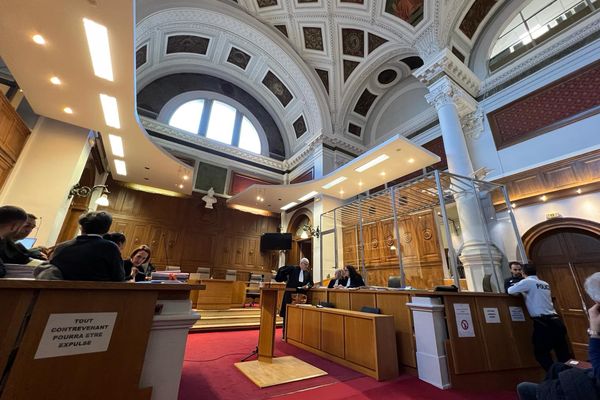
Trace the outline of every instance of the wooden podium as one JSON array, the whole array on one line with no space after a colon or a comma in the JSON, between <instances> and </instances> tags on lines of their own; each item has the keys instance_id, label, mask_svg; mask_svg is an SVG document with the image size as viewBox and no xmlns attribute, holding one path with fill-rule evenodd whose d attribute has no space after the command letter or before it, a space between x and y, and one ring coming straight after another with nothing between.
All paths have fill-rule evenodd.
<instances>
[{"instance_id":1,"label":"wooden podium","mask_svg":"<svg viewBox=\"0 0 600 400\"><path fill-rule=\"evenodd\" d=\"M261 293L261 310L258 352L258 360L252 361L235 363L235 366L253 382L261 388L326 375L325 371L319 369L292 356L274 357L278 291L297 291L293 289L286 289L285 283L264 283L260 289Z\"/></svg>"}]
</instances>

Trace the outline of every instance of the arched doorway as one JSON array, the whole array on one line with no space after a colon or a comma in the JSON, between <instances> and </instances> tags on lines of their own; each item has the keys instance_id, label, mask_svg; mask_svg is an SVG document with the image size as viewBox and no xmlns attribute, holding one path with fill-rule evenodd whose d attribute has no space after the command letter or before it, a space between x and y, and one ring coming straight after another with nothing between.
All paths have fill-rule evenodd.
<instances>
[{"instance_id":1,"label":"arched doorway","mask_svg":"<svg viewBox=\"0 0 600 400\"><path fill-rule=\"evenodd\" d=\"M288 228L288 233L292 233L292 247L286 256L286 265L297 265L302 257L306 257L313 265L313 258L312 260L313 239L309 232L304 230L304 225L312 226L311 220L308 214L303 212L300 212L293 216Z\"/></svg>"},{"instance_id":2,"label":"arched doorway","mask_svg":"<svg viewBox=\"0 0 600 400\"><path fill-rule=\"evenodd\" d=\"M585 279L590 275L600 270L600 224L588 221L571 218L565 218L558 220L551 220L537 225L529 230L523 237L529 259L537 266L538 276L550 284L556 305L565 322L573 350L577 359L588 359L588 338L586 332L588 325L587 309L592 306L593 302L585 292L583 286Z\"/></svg>"}]
</instances>

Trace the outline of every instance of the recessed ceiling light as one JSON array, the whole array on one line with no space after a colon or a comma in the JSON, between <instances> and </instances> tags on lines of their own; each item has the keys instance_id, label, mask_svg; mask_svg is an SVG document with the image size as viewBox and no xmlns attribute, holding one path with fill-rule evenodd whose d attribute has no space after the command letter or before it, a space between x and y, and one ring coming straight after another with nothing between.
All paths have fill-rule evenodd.
<instances>
[{"instance_id":1,"label":"recessed ceiling light","mask_svg":"<svg viewBox=\"0 0 600 400\"><path fill-rule=\"evenodd\" d=\"M119 157L124 157L124 151L122 139L120 136L109 134L109 140L111 147L113 155Z\"/></svg>"},{"instance_id":2,"label":"recessed ceiling light","mask_svg":"<svg viewBox=\"0 0 600 400\"><path fill-rule=\"evenodd\" d=\"M46 42L43 36L39 34L36 34L32 36L32 40L37 44L42 45L46 44Z\"/></svg>"},{"instance_id":3,"label":"recessed ceiling light","mask_svg":"<svg viewBox=\"0 0 600 400\"><path fill-rule=\"evenodd\" d=\"M66 113L69 114L73 114L73 110L69 107L66 107L62 110Z\"/></svg>"},{"instance_id":4,"label":"recessed ceiling light","mask_svg":"<svg viewBox=\"0 0 600 400\"><path fill-rule=\"evenodd\" d=\"M313 197L319 193L316 191L312 191L299 198L299 201L303 202Z\"/></svg>"},{"instance_id":5,"label":"recessed ceiling light","mask_svg":"<svg viewBox=\"0 0 600 400\"><path fill-rule=\"evenodd\" d=\"M361 188L363 186L363 182L361 181L359 181L358 184Z\"/></svg>"},{"instance_id":6,"label":"recessed ceiling light","mask_svg":"<svg viewBox=\"0 0 600 400\"><path fill-rule=\"evenodd\" d=\"M348 177L342 176L338 178L337 178L323 186L321 187L324 189L329 189L338 184L348 179L346 178Z\"/></svg>"},{"instance_id":7,"label":"recessed ceiling light","mask_svg":"<svg viewBox=\"0 0 600 400\"><path fill-rule=\"evenodd\" d=\"M127 175L126 163L122 160L115 159L114 162L117 174L125 176Z\"/></svg>"},{"instance_id":8,"label":"recessed ceiling light","mask_svg":"<svg viewBox=\"0 0 600 400\"><path fill-rule=\"evenodd\" d=\"M517 207L516 203L511 203L511 206L513 209Z\"/></svg>"},{"instance_id":9,"label":"recessed ceiling light","mask_svg":"<svg viewBox=\"0 0 600 400\"><path fill-rule=\"evenodd\" d=\"M410 158L409 160L408 158L408 163L414 163L415 162L414 158Z\"/></svg>"},{"instance_id":10,"label":"recessed ceiling light","mask_svg":"<svg viewBox=\"0 0 600 400\"><path fill-rule=\"evenodd\" d=\"M50 78L50 82L55 85L60 85L62 83L60 79L56 76L54 76Z\"/></svg>"},{"instance_id":11,"label":"recessed ceiling light","mask_svg":"<svg viewBox=\"0 0 600 400\"><path fill-rule=\"evenodd\" d=\"M293 207L299 203L296 202L291 202L280 208L281 210L285 211Z\"/></svg>"},{"instance_id":12,"label":"recessed ceiling light","mask_svg":"<svg viewBox=\"0 0 600 400\"><path fill-rule=\"evenodd\" d=\"M355 169L356 172L363 172L368 169L388 159L389 159L389 155L383 154Z\"/></svg>"},{"instance_id":13,"label":"recessed ceiling light","mask_svg":"<svg viewBox=\"0 0 600 400\"><path fill-rule=\"evenodd\" d=\"M120 123L117 102L117 98L104 94L100 94L100 99L102 106L106 125L118 129L120 128Z\"/></svg>"},{"instance_id":14,"label":"recessed ceiling light","mask_svg":"<svg viewBox=\"0 0 600 400\"><path fill-rule=\"evenodd\" d=\"M181 190L182 188L183 190L184 186L183 184L179 184L178 186Z\"/></svg>"},{"instance_id":15,"label":"recessed ceiling light","mask_svg":"<svg viewBox=\"0 0 600 400\"><path fill-rule=\"evenodd\" d=\"M343 195L345 192L342 190L340 190L339 193L341 195Z\"/></svg>"},{"instance_id":16,"label":"recessed ceiling light","mask_svg":"<svg viewBox=\"0 0 600 400\"><path fill-rule=\"evenodd\" d=\"M86 18L83 18L83 22L86 35L94 72L95 75L105 80L113 81L113 74L107 27L104 26Z\"/></svg>"},{"instance_id":17,"label":"recessed ceiling light","mask_svg":"<svg viewBox=\"0 0 600 400\"><path fill-rule=\"evenodd\" d=\"M386 175L385 171L383 171L379 174L382 176L385 176Z\"/></svg>"},{"instance_id":18,"label":"recessed ceiling light","mask_svg":"<svg viewBox=\"0 0 600 400\"><path fill-rule=\"evenodd\" d=\"M547 196L545 195L544 195L540 197L540 200L544 202L547 200Z\"/></svg>"},{"instance_id":19,"label":"recessed ceiling light","mask_svg":"<svg viewBox=\"0 0 600 400\"><path fill-rule=\"evenodd\" d=\"M577 194L581 194L582 192L581 188L578 188L576 191Z\"/></svg>"},{"instance_id":20,"label":"recessed ceiling light","mask_svg":"<svg viewBox=\"0 0 600 400\"><path fill-rule=\"evenodd\" d=\"M183 175L183 177L181 177L185 180L188 180L189 178L189 176L187 175Z\"/></svg>"}]
</instances>

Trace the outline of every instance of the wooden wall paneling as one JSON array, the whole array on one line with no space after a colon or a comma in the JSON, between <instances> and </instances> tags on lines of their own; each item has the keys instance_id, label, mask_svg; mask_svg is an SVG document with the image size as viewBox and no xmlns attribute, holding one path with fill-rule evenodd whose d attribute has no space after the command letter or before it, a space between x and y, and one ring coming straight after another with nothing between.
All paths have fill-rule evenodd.
<instances>
[{"instance_id":1,"label":"wooden wall paneling","mask_svg":"<svg viewBox=\"0 0 600 400\"><path fill-rule=\"evenodd\" d=\"M4 311L0 315L0 370L4 371L22 327L21 325L29 309L34 302L34 291L31 289L22 289L20 290L4 290L0 291L0 302L3 306Z\"/></svg>"},{"instance_id":2,"label":"wooden wall paneling","mask_svg":"<svg viewBox=\"0 0 600 400\"><path fill-rule=\"evenodd\" d=\"M302 320L303 310L299 308L292 307L288 307L286 313L286 337L300 342L302 341Z\"/></svg>"},{"instance_id":3,"label":"wooden wall paneling","mask_svg":"<svg viewBox=\"0 0 600 400\"><path fill-rule=\"evenodd\" d=\"M350 296L350 309L356 311L361 311L362 307L376 307L376 301L374 293L369 293L353 292Z\"/></svg>"},{"instance_id":4,"label":"wooden wall paneling","mask_svg":"<svg viewBox=\"0 0 600 400\"><path fill-rule=\"evenodd\" d=\"M398 258L396 250L391 247L396 247L395 232L394 223L393 218L389 220L381 221L380 224L380 230L382 235L381 242L381 251L383 260L387 263L391 263L398 264Z\"/></svg>"},{"instance_id":5,"label":"wooden wall paneling","mask_svg":"<svg viewBox=\"0 0 600 400\"><path fill-rule=\"evenodd\" d=\"M477 311L475 300L472 298L444 296L444 301L447 324L450 343L449 349L452 354L452 371L457 374L472 373L489 370L482 333L480 327L479 314ZM475 337L459 337L457 327L456 316L454 310L454 303L464 304L468 304L471 312L473 326Z\"/></svg>"},{"instance_id":6,"label":"wooden wall paneling","mask_svg":"<svg viewBox=\"0 0 600 400\"><path fill-rule=\"evenodd\" d=\"M344 316L344 324L345 328L344 332L345 352L347 360L370 369L376 369L376 355L374 351L366 351L369 350L374 350L376 346L366 346L365 343L375 343L375 334L372 320Z\"/></svg>"},{"instance_id":7,"label":"wooden wall paneling","mask_svg":"<svg viewBox=\"0 0 600 400\"><path fill-rule=\"evenodd\" d=\"M396 334L396 345L398 356L398 360L401 365L416 368L416 346L414 336L414 330L411 311L405 304L411 301L410 295L391 293L376 293L376 306L380 309L382 314L387 315L392 315L394 318L394 326Z\"/></svg>"},{"instance_id":8,"label":"wooden wall paneling","mask_svg":"<svg viewBox=\"0 0 600 400\"><path fill-rule=\"evenodd\" d=\"M317 306L320 302L324 302L328 301L328 294L326 289L314 289L314 288L309 291L308 298L308 300L311 304Z\"/></svg>"},{"instance_id":9,"label":"wooden wall paneling","mask_svg":"<svg viewBox=\"0 0 600 400\"><path fill-rule=\"evenodd\" d=\"M321 350L328 353L341 358L345 358L344 342L343 337L340 337L340 332L344 332L344 317L341 315L322 313L321 328L322 326L321 346Z\"/></svg>"},{"instance_id":10,"label":"wooden wall paneling","mask_svg":"<svg viewBox=\"0 0 600 400\"><path fill-rule=\"evenodd\" d=\"M183 248L181 260L182 272L196 272L198 267L214 267L213 259L215 235L206 234L192 231L188 231L183 239Z\"/></svg>"},{"instance_id":11,"label":"wooden wall paneling","mask_svg":"<svg viewBox=\"0 0 600 400\"><path fill-rule=\"evenodd\" d=\"M302 333L302 342L307 345L316 349L321 349L321 313L315 310L307 309L303 310Z\"/></svg>"},{"instance_id":12,"label":"wooden wall paneling","mask_svg":"<svg viewBox=\"0 0 600 400\"><path fill-rule=\"evenodd\" d=\"M13 165L13 163L8 160L0 153L0 188L2 188L4 183L8 177L12 169Z\"/></svg>"},{"instance_id":13,"label":"wooden wall paneling","mask_svg":"<svg viewBox=\"0 0 600 400\"><path fill-rule=\"evenodd\" d=\"M31 132L17 113L4 94L0 93L0 190L18 159L25 144Z\"/></svg>"},{"instance_id":14,"label":"wooden wall paneling","mask_svg":"<svg viewBox=\"0 0 600 400\"><path fill-rule=\"evenodd\" d=\"M358 252L357 229L356 225L351 227L345 228L342 229L343 251L343 264L358 265Z\"/></svg>"},{"instance_id":15,"label":"wooden wall paneling","mask_svg":"<svg viewBox=\"0 0 600 400\"><path fill-rule=\"evenodd\" d=\"M350 296L348 291L328 291L328 302L333 303L336 309L343 309L350 310L350 300L349 296Z\"/></svg>"}]
</instances>

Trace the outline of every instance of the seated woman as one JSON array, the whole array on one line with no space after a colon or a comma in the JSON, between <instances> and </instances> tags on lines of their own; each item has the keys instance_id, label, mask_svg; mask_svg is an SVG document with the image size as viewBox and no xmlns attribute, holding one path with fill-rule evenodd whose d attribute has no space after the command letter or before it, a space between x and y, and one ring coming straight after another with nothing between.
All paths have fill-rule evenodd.
<instances>
[{"instance_id":1,"label":"seated woman","mask_svg":"<svg viewBox=\"0 0 600 400\"><path fill-rule=\"evenodd\" d=\"M334 277L329 281L328 288L332 288L343 287L346 285L347 280L344 276L344 270L342 269L336 269L334 273Z\"/></svg>"},{"instance_id":2,"label":"seated woman","mask_svg":"<svg viewBox=\"0 0 600 400\"><path fill-rule=\"evenodd\" d=\"M150 261L151 251L147 245L143 245L133 250L131 254L129 259L123 262L125 272L126 280L144 281L146 276L142 264Z\"/></svg>"},{"instance_id":3,"label":"seated woman","mask_svg":"<svg viewBox=\"0 0 600 400\"><path fill-rule=\"evenodd\" d=\"M344 268L344 276L347 280L344 286L347 288L354 288L358 287L365 286L364 280L360 274L356 270L352 265L346 265Z\"/></svg>"}]
</instances>

